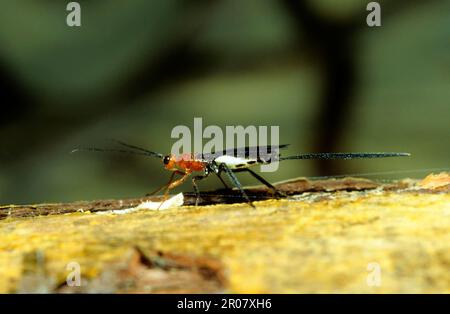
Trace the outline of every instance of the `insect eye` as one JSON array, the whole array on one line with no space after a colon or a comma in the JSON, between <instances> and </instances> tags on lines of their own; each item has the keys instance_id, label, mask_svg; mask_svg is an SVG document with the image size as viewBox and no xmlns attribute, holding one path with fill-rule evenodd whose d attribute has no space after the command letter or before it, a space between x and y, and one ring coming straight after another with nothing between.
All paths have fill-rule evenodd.
<instances>
[{"instance_id":1,"label":"insect eye","mask_svg":"<svg viewBox=\"0 0 450 314\"><path fill-rule=\"evenodd\" d=\"M163 162L166 166L168 164L170 160L170 156L166 156L163 158Z\"/></svg>"}]
</instances>

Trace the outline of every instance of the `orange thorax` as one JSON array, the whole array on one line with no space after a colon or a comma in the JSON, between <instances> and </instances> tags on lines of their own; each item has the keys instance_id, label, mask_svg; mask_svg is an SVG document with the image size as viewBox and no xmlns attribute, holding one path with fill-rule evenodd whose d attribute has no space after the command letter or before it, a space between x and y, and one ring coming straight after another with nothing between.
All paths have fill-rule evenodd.
<instances>
[{"instance_id":1,"label":"orange thorax","mask_svg":"<svg viewBox=\"0 0 450 314\"><path fill-rule=\"evenodd\" d=\"M176 156L172 155L168 164L165 166L167 170L173 170L171 171L179 170L188 173L196 171L204 171L205 167L204 162L200 161L194 159L193 155L187 153L180 156Z\"/></svg>"}]
</instances>

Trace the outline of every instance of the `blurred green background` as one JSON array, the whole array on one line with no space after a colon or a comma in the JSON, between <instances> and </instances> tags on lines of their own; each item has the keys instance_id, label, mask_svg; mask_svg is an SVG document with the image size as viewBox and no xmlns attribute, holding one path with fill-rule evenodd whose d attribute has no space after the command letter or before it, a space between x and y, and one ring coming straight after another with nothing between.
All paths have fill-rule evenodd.
<instances>
[{"instance_id":1,"label":"blurred green background","mask_svg":"<svg viewBox=\"0 0 450 314\"><path fill-rule=\"evenodd\" d=\"M165 182L169 176L159 160L118 154L69 154L75 146L112 147L105 139L114 138L167 154L175 141L169 137L173 127L181 124L192 126L194 117L202 117L204 125L280 125L280 143L292 143L288 153L323 151L405 151L413 154L412 158L334 162L288 161L280 165L279 172L263 174L268 180L277 181L295 177L363 172L400 171L447 167L449 154L450 78L450 3L445 1L379 1L382 9L382 26L371 28L366 25L367 1L355 0L335 1L327 0L301 1L249 0L186 1L110 0L80 1L82 26L71 28L66 25L67 1L21 0L2 0L0 14L0 90L2 109L0 119L0 203L29 203L129 197L140 197ZM221 186L215 177L200 183L203 189ZM395 173L389 177L422 177L426 172ZM244 184L256 184L244 174L239 176ZM179 190L192 191L190 184L186 183Z\"/></svg>"}]
</instances>

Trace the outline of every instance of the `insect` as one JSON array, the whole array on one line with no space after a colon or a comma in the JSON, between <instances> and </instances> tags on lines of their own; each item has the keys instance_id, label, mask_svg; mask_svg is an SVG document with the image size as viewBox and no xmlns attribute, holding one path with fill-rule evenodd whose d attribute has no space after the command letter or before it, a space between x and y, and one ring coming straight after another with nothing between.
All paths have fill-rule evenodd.
<instances>
[{"instance_id":1,"label":"insect","mask_svg":"<svg viewBox=\"0 0 450 314\"><path fill-rule=\"evenodd\" d=\"M150 194L155 194L164 189L165 189L164 200L166 200L170 191L183 183L190 177L196 196L196 204L197 206L200 198L200 193L197 182L206 178L211 174L215 174L226 188L231 189L222 177L224 172L233 184L239 191L248 204L254 207L252 202L247 195L242 185L236 176L236 173L245 172L250 173L253 177L266 186L276 195L283 196L283 192L278 191L271 183L249 168L256 165L267 164L277 161L301 159L350 159L395 157L410 156L410 153L386 152L331 153L307 153L284 157L280 156L280 150L287 148L290 144L284 144L276 146L262 146L246 147L224 150L219 152L207 153L199 153L195 154L189 153L178 156L170 154L165 155L119 141L114 139L113 141L127 149L109 149L91 147L74 149L72 152L83 151L106 152L114 152L134 154L153 157L161 159L166 170L172 171L169 182ZM175 179L176 174L179 178Z\"/></svg>"}]
</instances>

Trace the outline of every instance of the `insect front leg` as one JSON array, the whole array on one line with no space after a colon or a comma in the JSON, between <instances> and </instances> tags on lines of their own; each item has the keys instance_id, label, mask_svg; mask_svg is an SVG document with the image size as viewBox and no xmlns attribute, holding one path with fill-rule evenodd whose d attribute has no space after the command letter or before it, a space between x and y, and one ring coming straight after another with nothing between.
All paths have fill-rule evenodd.
<instances>
[{"instance_id":1,"label":"insect front leg","mask_svg":"<svg viewBox=\"0 0 450 314\"><path fill-rule=\"evenodd\" d=\"M188 178L191 173L189 172L185 172L187 173L182 173L183 175L184 176L174 181L169 184L165 193L166 194L168 194L170 190L175 188L180 185Z\"/></svg>"},{"instance_id":2,"label":"insect front leg","mask_svg":"<svg viewBox=\"0 0 450 314\"><path fill-rule=\"evenodd\" d=\"M170 190L175 188L180 185L188 178L191 173L189 172L184 173L180 171L176 171L176 172L181 174L184 176L174 181L169 184L168 185L164 194L164 196L163 200L159 206L158 208L167 200Z\"/></svg>"},{"instance_id":3,"label":"insect front leg","mask_svg":"<svg viewBox=\"0 0 450 314\"><path fill-rule=\"evenodd\" d=\"M165 184L160 187L156 190L150 193L147 193L146 196L150 196L155 194L168 187L172 182L176 174L180 175L184 175L184 173L180 171L173 171L171 175L169 180L168 183Z\"/></svg>"}]
</instances>

